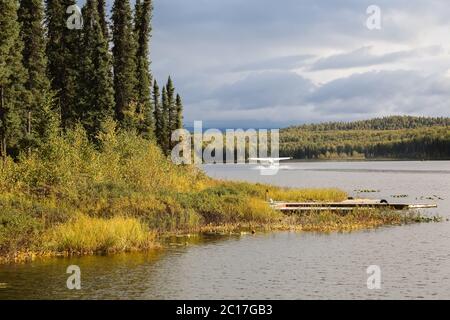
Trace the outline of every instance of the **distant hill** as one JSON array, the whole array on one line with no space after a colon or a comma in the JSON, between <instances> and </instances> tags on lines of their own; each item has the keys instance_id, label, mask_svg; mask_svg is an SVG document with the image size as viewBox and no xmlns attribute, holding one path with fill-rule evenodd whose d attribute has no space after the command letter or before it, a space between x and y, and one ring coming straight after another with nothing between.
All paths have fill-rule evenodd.
<instances>
[{"instance_id":1,"label":"distant hill","mask_svg":"<svg viewBox=\"0 0 450 320\"><path fill-rule=\"evenodd\" d=\"M351 122L329 122L317 124L309 124L289 127L287 130L296 128L301 129L315 131L338 130L386 130L409 129L437 126L450 126L450 118L446 117L425 117L403 116L387 116L389 117L376 118L368 120L355 121Z\"/></svg>"},{"instance_id":2,"label":"distant hill","mask_svg":"<svg viewBox=\"0 0 450 320\"><path fill-rule=\"evenodd\" d=\"M334 122L294 126L281 130L280 137L280 152L282 156L289 156L299 159L377 159L381 158L388 159L450 159L450 118L438 117L440 118L403 116L392 116L368 120L349 122Z\"/></svg>"}]
</instances>

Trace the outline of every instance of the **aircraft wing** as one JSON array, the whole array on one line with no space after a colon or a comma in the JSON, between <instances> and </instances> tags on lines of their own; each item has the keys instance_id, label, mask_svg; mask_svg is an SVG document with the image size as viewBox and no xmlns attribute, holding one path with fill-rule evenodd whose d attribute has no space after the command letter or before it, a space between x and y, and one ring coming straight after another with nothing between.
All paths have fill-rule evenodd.
<instances>
[{"instance_id":1,"label":"aircraft wing","mask_svg":"<svg viewBox=\"0 0 450 320\"><path fill-rule=\"evenodd\" d=\"M290 157L285 157L281 158L249 158L250 161L254 161L269 162L277 162L282 161L289 160L293 159Z\"/></svg>"}]
</instances>

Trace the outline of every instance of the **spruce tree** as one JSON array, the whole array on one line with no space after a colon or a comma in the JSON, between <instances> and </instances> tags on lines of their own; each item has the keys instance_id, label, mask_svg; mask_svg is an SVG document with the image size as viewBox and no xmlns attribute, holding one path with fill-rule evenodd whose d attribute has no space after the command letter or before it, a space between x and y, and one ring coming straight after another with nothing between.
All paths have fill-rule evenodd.
<instances>
[{"instance_id":1,"label":"spruce tree","mask_svg":"<svg viewBox=\"0 0 450 320\"><path fill-rule=\"evenodd\" d=\"M160 144L163 151L166 155L168 154L170 147L170 134L171 134L169 118L169 113L170 109L167 89L166 87L163 87L162 92L162 109L160 121L161 121Z\"/></svg>"},{"instance_id":2,"label":"spruce tree","mask_svg":"<svg viewBox=\"0 0 450 320\"><path fill-rule=\"evenodd\" d=\"M21 0L18 12L18 19L21 25L21 39L24 45L22 52L22 61L27 73L25 86L28 91L28 101L25 102L25 110L26 114L21 116L25 119L26 134L25 145L29 148L36 143L37 136L33 134L33 127L32 123L36 121L34 114L39 112L46 100L49 94L50 84L46 73L47 63L45 52L45 38L44 29L42 23L44 16L43 4L41 0Z\"/></svg>"},{"instance_id":3,"label":"spruce tree","mask_svg":"<svg viewBox=\"0 0 450 320\"><path fill-rule=\"evenodd\" d=\"M66 11L68 7L76 4L76 0L46 0L46 10L47 40L48 74L52 84L52 88L57 94L57 99L61 114L62 123L63 127L73 126L79 119L82 113L82 105L79 98L80 73L81 67L81 58L83 49L81 46L81 30L77 29L68 29L67 22L70 16Z\"/></svg>"},{"instance_id":4,"label":"spruce tree","mask_svg":"<svg viewBox=\"0 0 450 320\"><path fill-rule=\"evenodd\" d=\"M175 89L171 77L169 76L166 87L167 93L167 104L168 130L170 135L172 131L176 129L176 117L177 119L175 100Z\"/></svg>"},{"instance_id":5,"label":"spruce tree","mask_svg":"<svg viewBox=\"0 0 450 320\"><path fill-rule=\"evenodd\" d=\"M86 4L83 10L84 26L82 32L82 43L84 50L81 56L80 86L79 97L82 108L80 118L88 133L91 137L95 137L101 124L105 119L113 116L114 100L113 82L112 78L111 61L107 40L105 39L98 10L98 0L87 0Z\"/></svg>"},{"instance_id":6,"label":"spruce tree","mask_svg":"<svg viewBox=\"0 0 450 320\"><path fill-rule=\"evenodd\" d=\"M182 129L183 127L183 107L182 100L179 94L177 94L176 99L176 110L177 114L176 123L176 129Z\"/></svg>"},{"instance_id":7,"label":"spruce tree","mask_svg":"<svg viewBox=\"0 0 450 320\"><path fill-rule=\"evenodd\" d=\"M0 154L5 160L8 152L17 154L17 144L22 134L20 119L21 109L27 100L27 92L25 88L26 72L22 63L22 56L23 44L20 38L20 26L17 15L18 8L17 1L1 1L0 4L0 68Z\"/></svg>"},{"instance_id":8,"label":"spruce tree","mask_svg":"<svg viewBox=\"0 0 450 320\"><path fill-rule=\"evenodd\" d=\"M144 0L143 2L137 0L135 8L135 24L134 22L136 42L137 43L136 60L137 67L136 71L137 85L136 89L137 97L137 107L136 111L139 115L138 131L146 137L151 137L154 131L153 108L151 101L151 90L152 77L150 72L149 49L149 42L151 34L151 20L153 7L151 0Z\"/></svg>"},{"instance_id":9,"label":"spruce tree","mask_svg":"<svg viewBox=\"0 0 450 320\"><path fill-rule=\"evenodd\" d=\"M98 0L97 3L97 9L99 17L99 23L100 23L104 39L109 43L109 30L106 15L106 7L105 0Z\"/></svg>"},{"instance_id":10,"label":"spruce tree","mask_svg":"<svg viewBox=\"0 0 450 320\"><path fill-rule=\"evenodd\" d=\"M62 41L63 28L65 27L63 23L65 15L64 6L61 1L53 0L46 0L45 15L45 21L47 29L47 39L46 52L48 60L48 75L51 81L52 88L56 90L61 90L63 83L63 68Z\"/></svg>"},{"instance_id":11,"label":"spruce tree","mask_svg":"<svg viewBox=\"0 0 450 320\"><path fill-rule=\"evenodd\" d=\"M162 138L161 134L163 130L162 123L162 107L160 99L160 90L156 80L154 80L153 85L153 100L154 112L155 126L155 130L154 135L159 145L162 146Z\"/></svg>"},{"instance_id":12,"label":"spruce tree","mask_svg":"<svg viewBox=\"0 0 450 320\"><path fill-rule=\"evenodd\" d=\"M138 47L139 35L139 31L140 23L142 16L142 11L143 5L141 0L137 0L135 1L134 16L134 34L136 38L136 43Z\"/></svg>"},{"instance_id":13,"label":"spruce tree","mask_svg":"<svg viewBox=\"0 0 450 320\"><path fill-rule=\"evenodd\" d=\"M135 120L127 118L133 118L133 104L136 105L136 89L137 85L136 72L136 48L135 39L133 33L133 24L130 4L129 0L115 0L112 11L112 17L113 25L112 29L113 43L114 86L115 94L115 109L116 115L122 126L130 126Z\"/></svg>"}]
</instances>

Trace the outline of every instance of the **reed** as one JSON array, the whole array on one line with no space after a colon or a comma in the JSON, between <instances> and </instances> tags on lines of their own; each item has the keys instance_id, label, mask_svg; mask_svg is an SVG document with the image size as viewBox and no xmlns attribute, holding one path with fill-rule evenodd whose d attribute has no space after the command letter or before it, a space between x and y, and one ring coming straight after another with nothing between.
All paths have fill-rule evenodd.
<instances>
[{"instance_id":1,"label":"reed","mask_svg":"<svg viewBox=\"0 0 450 320\"><path fill-rule=\"evenodd\" d=\"M42 238L42 245L45 250L56 252L66 252L70 254L103 253L120 252L124 252L150 248L154 245L155 234L149 231L148 227L144 225L134 218L116 217L109 219L94 218L83 215L79 215L67 223L57 226L46 231Z\"/></svg>"}]
</instances>

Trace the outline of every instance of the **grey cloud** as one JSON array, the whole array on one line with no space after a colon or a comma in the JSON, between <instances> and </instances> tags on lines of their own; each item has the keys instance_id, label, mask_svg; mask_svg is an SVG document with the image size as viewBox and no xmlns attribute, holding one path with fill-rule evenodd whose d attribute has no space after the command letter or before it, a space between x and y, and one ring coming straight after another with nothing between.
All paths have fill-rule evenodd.
<instances>
[{"instance_id":1,"label":"grey cloud","mask_svg":"<svg viewBox=\"0 0 450 320\"><path fill-rule=\"evenodd\" d=\"M252 73L243 79L232 84L221 87L212 94L225 106L232 109L255 109L273 106L290 106L299 104L314 90L315 86L308 80L293 72L270 71Z\"/></svg>"},{"instance_id":2,"label":"grey cloud","mask_svg":"<svg viewBox=\"0 0 450 320\"><path fill-rule=\"evenodd\" d=\"M371 66L388 63L396 62L402 60L423 56L425 55L430 56L436 55L442 52L442 47L438 46L430 46L432 47L410 50L399 51L378 55L371 53L372 49L371 47L363 47L347 53L338 54L323 58L320 59L313 64L310 69L312 70L341 69L358 67Z\"/></svg>"},{"instance_id":3,"label":"grey cloud","mask_svg":"<svg viewBox=\"0 0 450 320\"><path fill-rule=\"evenodd\" d=\"M316 102L321 102L339 99L342 100L350 99L356 97L368 97L380 99L399 94L411 87L411 84L415 83L417 76L413 71L382 71L380 72L372 72L356 74L350 76L346 78L342 78L326 83L311 95L310 100Z\"/></svg>"},{"instance_id":4,"label":"grey cloud","mask_svg":"<svg viewBox=\"0 0 450 320\"><path fill-rule=\"evenodd\" d=\"M319 113L346 114L395 113L412 113L421 111L425 115L435 115L437 110L442 111L443 106L447 106L447 116L450 112L450 79L440 75L424 76L417 72L409 71L384 71L380 72L371 72L355 75L330 82L320 87L309 97L308 102L313 104Z\"/></svg>"},{"instance_id":5,"label":"grey cloud","mask_svg":"<svg viewBox=\"0 0 450 320\"><path fill-rule=\"evenodd\" d=\"M231 70L237 72L253 71L266 70L290 70L298 68L305 65L309 59L313 58L313 55L292 55L290 56L273 57L271 58L265 59L254 62L250 62L246 64L241 64Z\"/></svg>"},{"instance_id":6,"label":"grey cloud","mask_svg":"<svg viewBox=\"0 0 450 320\"><path fill-rule=\"evenodd\" d=\"M399 70L393 71L369 72L335 80L321 86L316 86L300 76L291 72L256 72L232 85L223 86L211 95L211 100L204 106L208 112L195 112L196 119L209 121L209 123L223 123L231 124L234 116L237 124L247 123L248 126L264 123L270 127L277 125L284 126L301 122L333 120L351 120L391 114L450 115L450 79L439 75L424 76L417 72Z\"/></svg>"}]
</instances>

